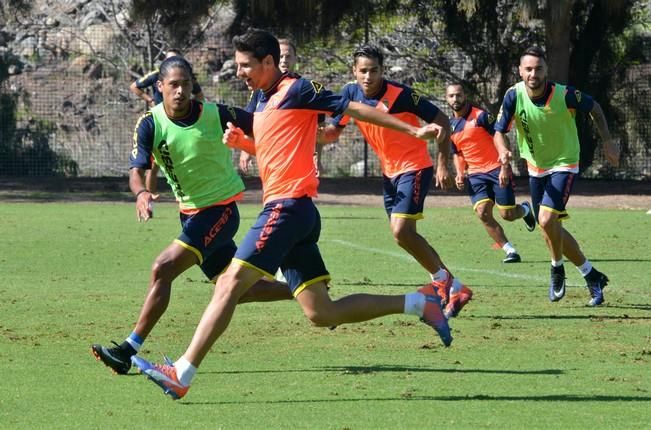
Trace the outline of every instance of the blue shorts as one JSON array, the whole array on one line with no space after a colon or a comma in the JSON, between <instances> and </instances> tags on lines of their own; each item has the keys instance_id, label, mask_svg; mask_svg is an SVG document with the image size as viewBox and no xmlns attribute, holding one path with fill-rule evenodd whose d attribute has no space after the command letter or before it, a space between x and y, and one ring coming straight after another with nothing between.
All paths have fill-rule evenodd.
<instances>
[{"instance_id":1,"label":"blue shorts","mask_svg":"<svg viewBox=\"0 0 651 430\"><path fill-rule=\"evenodd\" d=\"M193 252L197 256L201 270L211 280L224 271L229 264L237 248L233 238L239 227L240 218L237 204L233 202L226 205L215 206L204 209L193 215L179 214L182 227L182 232L174 242Z\"/></svg>"},{"instance_id":2,"label":"blue shorts","mask_svg":"<svg viewBox=\"0 0 651 430\"><path fill-rule=\"evenodd\" d=\"M424 202L430 187L434 173L434 167L428 167L428 168L404 173L392 178L383 176L384 205L387 215L389 216L413 219L423 219L423 212Z\"/></svg>"},{"instance_id":3,"label":"blue shorts","mask_svg":"<svg viewBox=\"0 0 651 430\"><path fill-rule=\"evenodd\" d=\"M537 219L540 209L551 211L559 215L559 219L567 219L569 216L566 211L566 205L571 193L576 175L575 173L567 172L554 172L544 177L529 177L532 205Z\"/></svg>"},{"instance_id":4,"label":"blue shorts","mask_svg":"<svg viewBox=\"0 0 651 430\"><path fill-rule=\"evenodd\" d=\"M499 177L500 169L499 167L489 172L470 174L466 180L467 189L474 209L481 203L487 201L493 201L500 208L508 209L515 207L515 200L514 183L511 176L507 185L503 188L499 186Z\"/></svg>"},{"instance_id":5,"label":"blue shorts","mask_svg":"<svg viewBox=\"0 0 651 430\"><path fill-rule=\"evenodd\" d=\"M320 281L328 281L330 276L326 268L317 244L320 235L321 223L320 215L311 198L304 197L296 199L283 199L267 202L254 224L242 240L232 262L255 269L264 276L273 278L276 271L280 267L293 295L297 296L306 287Z\"/></svg>"}]
</instances>

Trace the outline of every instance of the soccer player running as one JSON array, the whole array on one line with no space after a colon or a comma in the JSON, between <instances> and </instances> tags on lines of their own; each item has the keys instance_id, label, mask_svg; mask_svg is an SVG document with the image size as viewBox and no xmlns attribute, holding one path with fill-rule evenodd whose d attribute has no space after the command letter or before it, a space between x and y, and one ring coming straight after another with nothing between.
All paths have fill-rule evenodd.
<instances>
[{"instance_id":1,"label":"soccer player running","mask_svg":"<svg viewBox=\"0 0 651 430\"><path fill-rule=\"evenodd\" d=\"M132 83L129 88L132 93L146 102L148 107L151 108L163 101L162 95L158 88L157 83L159 79L159 70L157 69L146 74ZM148 189L152 192L153 200L154 201L158 200L157 187L159 167L156 163L151 163L151 169L146 170L145 178L145 182ZM204 97L201 87L193 76L192 89L192 96L198 100L203 101ZM164 60L176 56L182 57L182 53L177 49L170 49L165 52ZM151 86L152 94L148 94L145 90ZM153 207L153 201L150 209Z\"/></svg>"},{"instance_id":2,"label":"soccer player running","mask_svg":"<svg viewBox=\"0 0 651 430\"><path fill-rule=\"evenodd\" d=\"M449 273L438 254L423 236L418 233L416 223L423 218L424 202L434 175L433 161L428 152L427 142L417 137L411 136L364 121L355 121L358 127L379 158L383 174L384 190L384 205L395 241L415 259L430 274L431 284L422 288L426 290L437 289L444 302L446 317L456 316L461 309L472 297L472 291ZM342 98L351 101L358 101L378 111L387 112L392 116L414 125L420 125L420 120L437 125L447 132L439 135L436 176L436 185L446 189L451 181L447 167L449 152L448 130L449 118L433 104L408 87L384 78L383 53L376 47L366 44L353 53L353 72L356 82L345 85L342 91ZM336 142L350 118L344 113L334 117L320 136L323 142Z\"/></svg>"},{"instance_id":3,"label":"soccer player running","mask_svg":"<svg viewBox=\"0 0 651 430\"><path fill-rule=\"evenodd\" d=\"M619 151L612 141L602 109L592 97L570 86L566 86L546 79L547 67L542 49L533 47L526 50L520 58L519 71L522 81L507 90L496 123L494 140L500 155L502 165L509 165L512 155L505 136L514 121L517 129L517 141L520 154L527 162L532 206L551 256L551 272L549 299L553 302L561 300L565 294L565 273L563 256L567 257L577 268L585 279L591 298L588 304L592 307L604 303L603 290L609 280L607 276L595 269L582 252L577 241L560 223L568 217L566 207L579 167L580 146L574 117L576 110L589 113L602 137L604 154L609 163L615 166L619 165ZM507 184L508 175L500 173L500 184Z\"/></svg>"},{"instance_id":4,"label":"soccer player running","mask_svg":"<svg viewBox=\"0 0 651 430\"><path fill-rule=\"evenodd\" d=\"M503 250L506 255L502 263L520 263L521 258L516 249L508 240L501 225L494 218L493 209L496 204L502 220L511 221L522 218L528 230L532 232L535 228L535 218L529 203L515 204L514 186L510 164L501 165L498 159L498 153L493 141L494 129L494 117L482 109L468 103L463 86L457 82L446 87L446 100L454 115L450 120L453 158L456 171L455 183L458 189L463 190L466 186L475 212L489 235ZM502 186L499 178L502 171L507 180Z\"/></svg>"},{"instance_id":5,"label":"soccer player running","mask_svg":"<svg viewBox=\"0 0 651 430\"><path fill-rule=\"evenodd\" d=\"M275 37L264 30L251 29L233 39L238 75L252 91L259 90L246 109L254 113L252 140L246 135L245 130L231 126L224 138L228 145L242 148L257 156L264 193L264 207L257 220L241 242L230 266L218 280L213 297L202 317L189 346L181 358L172 365L151 363L137 356L132 357L134 364L167 394L177 400L185 395L198 368L214 343L228 327L239 298L256 282L264 276L270 277L280 266L295 297L308 318L314 325L323 327L364 321L390 314L408 313L419 316L437 332L446 346L452 341L448 324L442 312L440 298L434 293L426 295L419 292L393 296L354 294L334 301L329 297L327 283L331 279L317 245L321 225L319 213L311 198L316 196L318 183L313 157L316 140L317 117L320 112L345 113L354 117L381 124L421 138L435 137L440 131L436 126L415 127L360 103L350 102L325 89L319 83L279 71L279 46Z\"/></svg>"},{"instance_id":6,"label":"soccer player running","mask_svg":"<svg viewBox=\"0 0 651 430\"><path fill-rule=\"evenodd\" d=\"M197 263L208 279L215 280L230 263L236 248L233 238L239 226L239 215L236 201L241 199L244 186L232 164L230 149L223 145L222 138L227 122L236 124L247 132L251 132L252 118L248 112L227 106L191 100L192 76L191 65L181 57L176 56L167 59L161 64L158 85L164 101L154 107L139 119L135 129L133 147L130 158L129 187L136 197L136 213L139 221L147 221L151 218L150 205L153 198L144 181L144 171L150 168L151 155L162 169L179 203L182 232L170 245L159 254L152 266L148 292L135 327L122 344L107 347L97 344L91 346L94 356L118 374L126 374L131 366L131 357L137 353L169 304L173 280ZM241 301L262 301L288 299L292 297L287 285L272 281L261 281L241 297Z\"/></svg>"}]
</instances>

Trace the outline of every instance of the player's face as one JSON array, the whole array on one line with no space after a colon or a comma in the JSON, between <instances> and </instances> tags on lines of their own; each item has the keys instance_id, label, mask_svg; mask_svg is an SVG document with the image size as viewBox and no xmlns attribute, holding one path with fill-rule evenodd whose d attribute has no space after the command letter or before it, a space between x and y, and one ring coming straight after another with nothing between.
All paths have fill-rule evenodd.
<instances>
[{"instance_id":1,"label":"player's face","mask_svg":"<svg viewBox=\"0 0 651 430\"><path fill-rule=\"evenodd\" d=\"M538 57L531 55L526 55L521 58L519 69L519 74L528 89L532 91L536 92L543 88L546 80L546 64L544 60Z\"/></svg>"},{"instance_id":2,"label":"player's face","mask_svg":"<svg viewBox=\"0 0 651 430\"><path fill-rule=\"evenodd\" d=\"M237 77L241 80L245 82L249 90L265 89L269 87L273 78L273 70L276 68L273 65L273 59L270 54L261 61L255 58L252 52L242 51L235 51L235 60L237 67Z\"/></svg>"},{"instance_id":3,"label":"player's face","mask_svg":"<svg viewBox=\"0 0 651 430\"><path fill-rule=\"evenodd\" d=\"M456 113L461 112L465 108L466 104L466 97L462 87L459 85L449 85L446 90L446 100L451 109Z\"/></svg>"},{"instance_id":4,"label":"player's face","mask_svg":"<svg viewBox=\"0 0 651 430\"><path fill-rule=\"evenodd\" d=\"M167 113L173 115L185 114L189 108L192 88L193 86L191 76L182 67L174 67L168 71L167 75L161 80L157 81L158 88L163 97L163 102Z\"/></svg>"},{"instance_id":5,"label":"player's face","mask_svg":"<svg viewBox=\"0 0 651 430\"><path fill-rule=\"evenodd\" d=\"M282 43L278 46L280 46L280 54L279 69L283 72L289 72L293 71L296 64L297 60L296 54L291 46L292 45Z\"/></svg>"},{"instance_id":6,"label":"player's face","mask_svg":"<svg viewBox=\"0 0 651 430\"><path fill-rule=\"evenodd\" d=\"M379 65L378 60L373 58L362 57L358 57L353 67L353 73L357 82L367 97L375 95L380 91L383 81L383 67Z\"/></svg>"}]
</instances>

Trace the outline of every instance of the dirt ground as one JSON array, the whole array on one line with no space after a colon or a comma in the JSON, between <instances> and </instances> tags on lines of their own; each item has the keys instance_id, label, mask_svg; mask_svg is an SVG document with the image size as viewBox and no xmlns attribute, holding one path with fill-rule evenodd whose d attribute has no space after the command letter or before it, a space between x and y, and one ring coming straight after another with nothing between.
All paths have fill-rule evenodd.
<instances>
[{"instance_id":1,"label":"dirt ground","mask_svg":"<svg viewBox=\"0 0 651 430\"><path fill-rule=\"evenodd\" d=\"M130 201L134 199L128 189L127 178L0 178L0 202L49 201ZM568 207L634 209L651 210L651 181L613 181L580 179L576 182ZM360 205L382 206L382 182L381 178L322 178L317 202L325 204ZM430 191L426 207L460 207L469 205L469 200L465 193L454 190L444 191L437 189ZM263 200L259 178L245 178L246 188L244 203L259 203ZM519 199L528 199L528 186L526 178L516 179L516 192ZM169 188L161 179L162 201L174 201Z\"/></svg>"}]
</instances>

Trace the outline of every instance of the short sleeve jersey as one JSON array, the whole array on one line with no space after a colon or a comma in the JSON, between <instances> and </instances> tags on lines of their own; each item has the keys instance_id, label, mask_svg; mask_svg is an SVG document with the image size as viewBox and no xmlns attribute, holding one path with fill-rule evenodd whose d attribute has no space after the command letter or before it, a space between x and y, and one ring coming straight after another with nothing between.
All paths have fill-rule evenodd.
<instances>
[{"instance_id":1,"label":"short sleeve jersey","mask_svg":"<svg viewBox=\"0 0 651 430\"><path fill-rule=\"evenodd\" d=\"M433 164L425 141L394 130L362 121L355 121L366 140L376 153L380 161L383 174L388 177L394 177L400 174L429 167ZM385 79L380 90L375 96L367 97L357 83L348 83L342 90L342 98L351 101L360 102L394 116L403 121L417 127L421 126L420 119L430 124L439 113L439 108L409 87ZM339 127L345 127L349 120L349 116L339 115L332 118L331 122Z\"/></svg>"},{"instance_id":2,"label":"short sleeve jersey","mask_svg":"<svg viewBox=\"0 0 651 430\"><path fill-rule=\"evenodd\" d=\"M246 109L253 114L253 134L259 170L264 192L264 202L285 198L313 197L317 195L318 179L313 157L316 141L318 114L325 113L337 115L347 108L349 102L338 95L325 89L320 83L306 79L294 74L287 74L282 75L272 87L266 91L255 91Z\"/></svg>"},{"instance_id":3,"label":"short sleeve jersey","mask_svg":"<svg viewBox=\"0 0 651 430\"><path fill-rule=\"evenodd\" d=\"M155 104L161 103L163 99L162 95L158 89L156 83L159 79L158 74L158 70L155 70L148 73L142 77L138 79L135 83L137 88L143 90L149 87L153 88L152 89L152 97ZM193 83L192 94L198 94L203 91L193 75Z\"/></svg>"},{"instance_id":4,"label":"short sleeve jersey","mask_svg":"<svg viewBox=\"0 0 651 430\"><path fill-rule=\"evenodd\" d=\"M495 118L487 112L475 106L469 105L466 114L460 117L452 117L450 121L452 132L451 137L453 153L463 157L467 164L469 174L490 172L500 166L498 159L498 153L494 145L493 139Z\"/></svg>"},{"instance_id":5,"label":"short sleeve jersey","mask_svg":"<svg viewBox=\"0 0 651 430\"><path fill-rule=\"evenodd\" d=\"M145 114L137 122L133 138L133 147L130 158L130 168L150 169L152 154L160 166L178 201L182 212L188 212L231 200L245 188L233 166L229 149L222 142L221 138L227 122L231 122L242 128L245 133L252 133L252 115L243 110L223 105L191 101L191 110L185 118L173 120L166 117L161 103Z\"/></svg>"}]
</instances>

